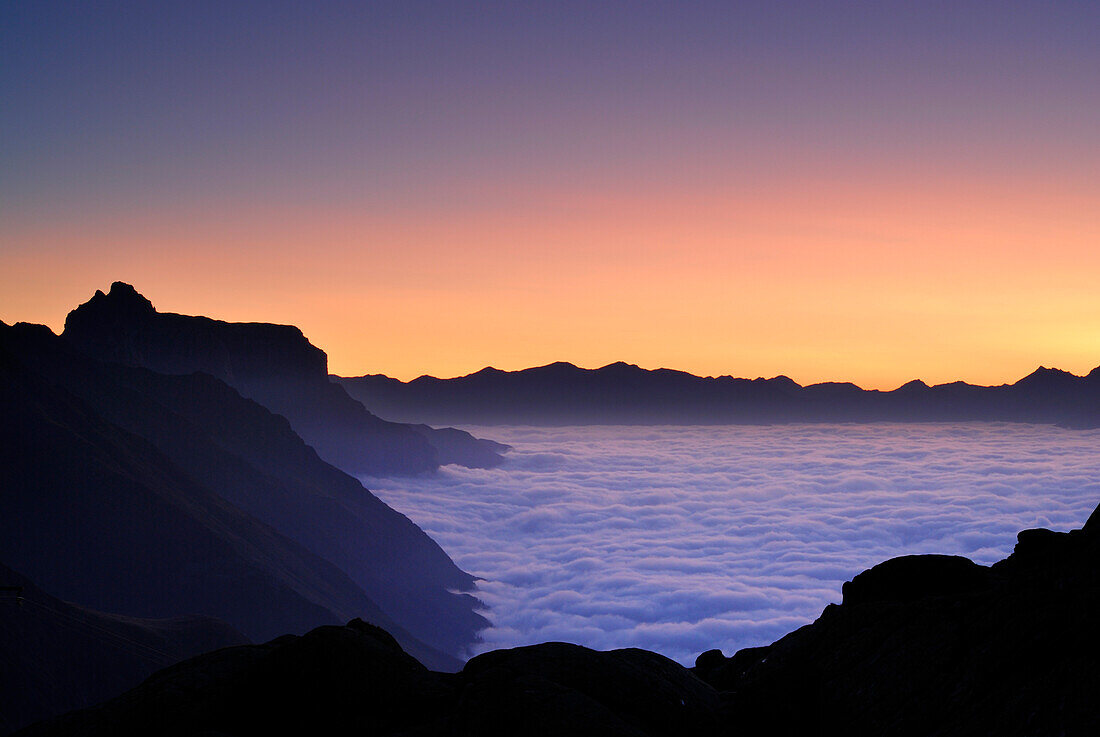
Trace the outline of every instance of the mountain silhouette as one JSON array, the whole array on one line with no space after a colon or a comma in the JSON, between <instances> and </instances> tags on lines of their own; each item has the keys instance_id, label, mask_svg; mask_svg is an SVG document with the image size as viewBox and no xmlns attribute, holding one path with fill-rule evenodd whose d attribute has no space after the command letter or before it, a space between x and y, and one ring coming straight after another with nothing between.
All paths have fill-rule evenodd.
<instances>
[{"instance_id":1,"label":"mountain silhouette","mask_svg":"<svg viewBox=\"0 0 1100 737\"><path fill-rule=\"evenodd\" d=\"M107 295L101 291L67 315L63 337L80 350L101 361L146 368L162 374L207 373L290 421L295 431L327 461L351 474L387 475L424 473L450 463L482 468L498 465L506 446L452 429L438 431L423 424L409 425L385 421L367 410L328 378L326 353L311 344L297 327L259 323L229 323L202 317L157 312L151 302L126 283L115 282Z\"/></svg>"},{"instance_id":2,"label":"mountain silhouette","mask_svg":"<svg viewBox=\"0 0 1100 737\"><path fill-rule=\"evenodd\" d=\"M1058 735L1097 734L1100 722L1095 696L1100 685L1100 633L1094 625L1100 612L1100 541L1096 511L1081 531L1023 530L1012 556L988 568L955 556L924 555L895 558L860 574L842 588L842 603L829 605L817 620L764 647L747 648L727 658L717 650L704 652L690 670L657 654L635 649L598 652L564 642L488 652L471 659L458 674L432 672L407 654L385 630L359 620L257 645L229 648L199 656L159 673L121 698L27 729L27 736L318 733L332 735L731 735Z\"/></svg>"},{"instance_id":3,"label":"mountain silhouette","mask_svg":"<svg viewBox=\"0 0 1100 737\"><path fill-rule=\"evenodd\" d=\"M323 462L281 418L208 374L170 375L92 360L43 326L0 324L0 502L0 558L58 597L103 611L149 619L191 613L219 617L256 641L362 615L385 625L410 651L444 669L459 666L454 654L473 642L487 622L475 612L479 602L464 593L473 583L424 532L342 472Z\"/></svg>"},{"instance_id":4,"label":"mountain silhouette","mask_svg":"<svg viewBox=\"0 0 1100 737\"><path fill-rule=\"evenodd\" d=\"M985 387L957 382L933 386L915 379L892 391L864 390L852 383L830 382L802 386L785 376L770 378L701 377L668 369L647 370L620 361L598 369L583 369L569 363L560 362L510 373L491 368L448 380L424 376L405 383L379 374L336 379L354 398L397 421L451 424L520 424L543 425L594 424L709 424L823 422L997 421L1059 424L1079 428L1100 426L1100 367L1084 377L1043 367L1012 385Z\"/></svg>"}]
</instances>

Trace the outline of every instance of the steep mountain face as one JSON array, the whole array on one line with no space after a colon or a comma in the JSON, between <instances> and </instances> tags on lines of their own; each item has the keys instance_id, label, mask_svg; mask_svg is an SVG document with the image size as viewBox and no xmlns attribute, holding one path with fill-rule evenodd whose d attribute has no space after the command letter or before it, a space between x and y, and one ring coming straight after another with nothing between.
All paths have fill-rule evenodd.
<instances>
[{"instance_id":1,"label":"steep mountain face","mask_svg":"<svg viewBox=\"0 0 1100 737\"><path fill-rule=\"evenodd\" d=\"M842 604L828 606L818 620L768 646L743 650L726 659L718 650L702 654L692 670L644 650L595 651L559 642L480 654L455 675L431 672L409 657L385 631L358 621L256 646L232 648L201 656L162 672L122 698L29 729L27 735L263 734L283 730L344 734L493 735L1081 735L1100 732L1100 711L1094 698L1100 683L1100 635L1095 626L1100 607L1100 509L1082 529L1063 534L1040 529L1021 532L1013 555L989 568L952 556L911 556L890 560L858 575L844 586Z\"/></svg>"},{"instance_id":2,"label":"steep mountain face","mask_svg":"<svg viewBox=\"0 0 1100 737\"><path fill-rule=\"evenodd\" d=\"M450 379L423 377L407 382L376 375L336 379L350 395L388 416L406 422L469 424L710 424L733 423L915 421L995 421L1055 423L1076 427L1100 427L1100 369L1082 377L1043 367L1013 385L982 387L958 382L931 387L916 379L892 391L866 391L853 384L828 382L803 387L785 376L752 380L727 376L705 378L667 369L647 370L620 362L590 371L564 362L520 371L506 372L488 368L467 376Z\"/></svg>"},{"instance_id":3,"label":"steep mountain face","mask_svg":"<svg viewBox=\"0 0 1100 737\"><path fill-rule=\"evenodd\" d=\"M499 464L506 446L470 436L457 430L438 431L426 426L410 426L379 419L327 377L327 356L294 327L257 323L227 323L206 318L159 312L131 286L117 281L108 294L100 292L68 315L63 337L83 352L102 361L146 368L161 374L208 373L276 413L287 417L294 429L324 459L350 473L375 475L414 474L435 470L442 463L457 463L474 467L489 467Z\"/></svg>"},{"instance_id":4,"label":"steep mountain face","mask_svg":"<svg viewBox=\"0 0 1100 737\"><path fill-rule=\"evenodd\" d=\"M152 399L197 430L181 435L178 424L169 431L163 417L125 417L118 420L155 439L172 459L230 502L336 565L388 613L416 637L446 652L459 653L476 639L476 632L489 624L476 610L481 604L470 595L458 593L473 589L474 578L458 568L438 545L406 517L387 506L353 478L324 462L290 428L286 422L208 375L167 376L143 370L120 367L114 371L120 384ZM212 463L215 452L211 445L237 457ZM195 436L203 434L211 441L200 445ZM260 468L262 478L252 471Z\"/></svg>"},{"instance_id":5,"label":"steep mountain face","mask_svg":"<svg viewBox=\"0 0 1100 737\"><path fill-rule=\"evenodd\" d=\"M92 361L41 326L0 326L0 407L6 420L0 428L0 557L59 596L94 608L142 617L161 617L193 612L220 617L256 640L363 615L388 627L413 652L442 668L458 667L453 654L474 641L485 620L475 613L476 600L450 590L471 588L472 582L424 532L365 490L357 481L321 461L292 431L286 421L207 375L172 376Z\"/></svg>"},{"instance_id":6,"label":"steep mountain face","mask_svg":"<svg viewBox=\"0 0 1100 737\"><path fill-rule=\"evenodd\" d=\"M29 580L0 563L0 734L6 734L32 722L90 706L138 685L153 672L184 659L211 650L248 643L246 638L227 624L216 619L194 615L152 620L112 615L69 604L42 591Z\"/></svg>"}]
</instances>

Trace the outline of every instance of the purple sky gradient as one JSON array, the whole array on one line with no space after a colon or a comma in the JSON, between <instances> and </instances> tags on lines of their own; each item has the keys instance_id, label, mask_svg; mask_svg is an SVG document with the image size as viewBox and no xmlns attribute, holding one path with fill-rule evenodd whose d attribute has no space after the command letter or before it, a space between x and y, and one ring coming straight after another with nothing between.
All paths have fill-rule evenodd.
<instances>
[{"instance_id":1,"label":"purple sky gradient","mask_svg":"<svg viewBox=\"0 0 1100 737\"><path fill-rule=\"evenodd\" d=\"M491 365L512 370L562 360L593 367L619 360L710 375L790 376L804 383L837 379L887 389L912 379L1001 383L1047 364L1082 373L1098 365L1095 279L1100 270L1100 136L1100 3L1071 0L924 2L651 2L519 2L122 0L102 3L16 0L0 6L0 318L60 326L74 303L117 279L132 283L169 309L231 320L293 322L329 352L336 373L455 376Z\"/></svg>"},{"instance_id":2,"label":"purple sky gradient","mask_svg":"<svg viewBox=\"0 0 1100 737\"><path fill-rule=\"evenodd\" d=\"M4 4L0 51L3 199L42 205L51 201L90 205L247 191L247 199L327 196L421 206L432 191L445 198L457 180L479 185L582 178L618 185L640 172L682 167L684 158L763 169L782 150L799 159L948 157L963 155L993 167L996 158L1095 152L1100 9L1086 2L743 2L496 2L482 3L410 2L157 2L74 3L39 0Z\"/></svg>"}]
</instances>

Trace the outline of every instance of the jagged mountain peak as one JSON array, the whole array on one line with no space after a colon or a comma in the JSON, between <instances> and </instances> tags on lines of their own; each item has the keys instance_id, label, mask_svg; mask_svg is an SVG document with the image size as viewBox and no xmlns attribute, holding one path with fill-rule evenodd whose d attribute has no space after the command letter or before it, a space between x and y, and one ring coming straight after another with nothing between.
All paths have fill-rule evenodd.
<instances>
[{"instance_id":1,"label":"jagged mountain peak","mask_svg":"<svg viewBox=\"0 0 1100 737\"><path fill-rule=\"evenodd\" d=\"M100 291L67 315L63 336L80 350L102 360L142 367L169 374L203 371L235 385L271 375L287 375L327 379L327 355L308 340L297 327L265 323L232 323L199 316L191 316L157 311L152 302L130 285L115 281L107 295Z\"/></svg>"},{"instance_id":2,"label":"jagged mountain peak","mask_svg":"<svg viewBox=\"0 0 1100 737\"><path fill-rule=\"evenodd\" d=\"M132 285L119 281L113 282L108 293L98 289L89 300L70 312L67 316L65 324L65 331L80 331L90 326L107 323L116 324L121 321L138 320L157 314L156 310L150 300L140 293Z\"/></svg>"},{"instance_id":3,"label":"jagged mountain peak","mask_svg":"<svg viewBox=\"0 0 1100 737\"><path fill-rule=\"evenodd\" d=\"M1051 368L1040 366L1030 374L1016 382L1016 386L1057 385L1072 383L1077 381L1081 378L1073 374L1056 368Z\"/></svg>"},{"instance_id":4,"label":"jagged mountain peak","mask_svg":"<svg viewBox=\"0 0 1100 737\"><path fill-rule=\"evenodd\" d=\"M156 310L151 301L139 292L130 284L120 281L114 281L106 294L98 289L90 301L84 305L107 306L117 310L122 309L136 312L155 313Z\"/></svg>"}]
</instances>

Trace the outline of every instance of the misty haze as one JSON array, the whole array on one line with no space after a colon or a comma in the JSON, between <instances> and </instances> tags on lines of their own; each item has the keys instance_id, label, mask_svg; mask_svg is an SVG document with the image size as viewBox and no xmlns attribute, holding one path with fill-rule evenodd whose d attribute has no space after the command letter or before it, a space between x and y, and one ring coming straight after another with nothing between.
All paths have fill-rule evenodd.
<instances>
[{"instance_id":1,"label":"misty haze","mask_svg":"<svg viewBox=\"0 0 1100 737\"><path fill-rule=\"evenodd\" d=\"M367 487L430 533L464 570L482 578L477 593L490 607L491 624L478 651L557 640L603 649L641 646L690 665L701 651L715 646L729 654L741 648L765 644L816 618L826 604L839 601L841 584L877 562L899 555L929 553L961 555L987 565L1011 553L1019 529L1038 527L1066 530L1082 526L1100 495L1100 470L1095 461L1100 431L1077 431L1042 425L965 423L680 427L490 427L465 429L514 445L503 466L492 471L445 466L437 476L417 479L363 478Z\"/></svg>"}]
</instances>

